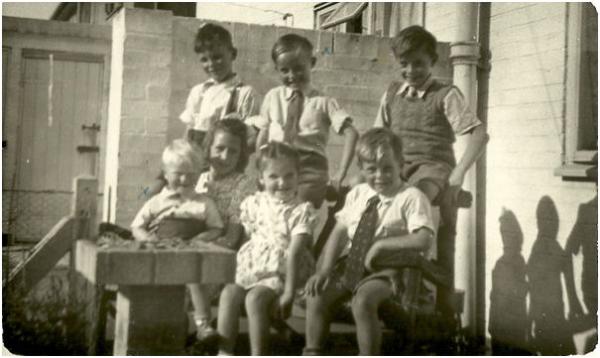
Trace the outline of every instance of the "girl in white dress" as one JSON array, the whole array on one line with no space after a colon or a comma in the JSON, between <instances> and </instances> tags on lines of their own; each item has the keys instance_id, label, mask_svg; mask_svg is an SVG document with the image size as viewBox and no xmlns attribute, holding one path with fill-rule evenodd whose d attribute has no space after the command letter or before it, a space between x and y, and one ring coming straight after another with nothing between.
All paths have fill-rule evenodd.
<instances>
[{"instance_id":1,"label":"girl in white dress","mask_svg":"<svg viewBox=\"0 0 600 358\"><path fill-rule=\"evenodd\" d=\"M272 319L287 319L290 314L295 295L314 270L314 260L310 251L316 218L313 206L308 202L302 202L297 198L299 157L295 149L283 143L272 142L259 149L257 162L259 181L264 190L246 198L241 205L240 219L248 239L238 252L235 284L228 285L223 291L220 298L218 320L218 331L221 337L220 342L219 353L225 355L233 354L239 326L240 311L244 302L248 318L250 342L252 355L267 355L270 323Z\"/></svg>"}]
</instances>

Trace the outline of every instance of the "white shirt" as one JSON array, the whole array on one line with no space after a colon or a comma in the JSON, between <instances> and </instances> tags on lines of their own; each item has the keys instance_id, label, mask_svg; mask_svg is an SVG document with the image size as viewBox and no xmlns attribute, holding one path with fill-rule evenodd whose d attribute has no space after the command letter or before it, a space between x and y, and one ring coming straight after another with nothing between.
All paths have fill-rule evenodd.
<instances>
[{"instance_id":1,"label":"white shirt","mask_svg":"<svg viewBox=\"0 0 600 358\"><path fill-rule=\"evenodd\" d=\"M189 93L184 111L180 115L180 120L195 130L207 131L214 122L223 118L225 114L226 108L234 88L238 89L236 108L243 120L258 113L258 104L257 95L253 88L243 83L240 87L241 81L235 74L233 77L226 81L218 83L212 79L210 79L192 88Z\"/></svg>"},{"instance_id":2,"label":"white shirt","mask_svg":"<svg viewBox=\"0 0 600 358\"><path fill-rule=\"evenodd\" d=\"M404 183L395 195L390 197L379 195L380 201L377 207L378 215L378 221L374 239L407 235L423 227L427 228L435 235L436 230L433 222L431 206L426 196L416 188ZM353 238L362 215L366 208L368 200L378 194L365 182L354 187L347 195L344 207L336 215L337 221L347 227L347 234L350 239L347 246L342 254L347 254L351 246ZM431 258L434 253L433 244L425 257Z\"/></svg>"}]
</instances>

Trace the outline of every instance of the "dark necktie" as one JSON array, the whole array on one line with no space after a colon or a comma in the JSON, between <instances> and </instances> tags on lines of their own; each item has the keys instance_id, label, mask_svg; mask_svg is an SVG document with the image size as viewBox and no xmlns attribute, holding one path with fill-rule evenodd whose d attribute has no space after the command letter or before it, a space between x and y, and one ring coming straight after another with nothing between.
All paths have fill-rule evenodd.
<instances>
[{"instance_id":1,"label":"dark necktie","mask_svg":"<svg viewBox=\"0 0 600 358\"><path fill-rule=\"evenodd\" d=\"M284 131L284 142L292 145L298 133L299 129L299 123L303 110L303 106L304 98L302 92L298 90L294 90L291 97L288 102L287 115Z\"/></svg>"},{"instance_id":2,"label":"dark necktie","mask_svg":"<svg viewBox=\"0 0 600 358\"><path fill-rule=\"evenodd\" d=\"M234 87L231 92L230 97L226 105L224 115L228 115L237 112L237 108L238 88L242 85L240 84L239 84L235 86Z\"/></svg>"},{"instance_id":3,"label":"dark necktie","mask_svg":"<svg viewBox=\"0 0 600 358\"><path fill-rule=\"evenodd\" d=\"M377 195L369 199L367 206L360 219L353 238L352 243L348 257L346 261L346 267L342 278L342 282L347 289L353 291L357 284L362 278L365 270L364 261L367 251L371 247L377 226L378 217L377 206L381 200Z\"/></svg>"}]
</instances>

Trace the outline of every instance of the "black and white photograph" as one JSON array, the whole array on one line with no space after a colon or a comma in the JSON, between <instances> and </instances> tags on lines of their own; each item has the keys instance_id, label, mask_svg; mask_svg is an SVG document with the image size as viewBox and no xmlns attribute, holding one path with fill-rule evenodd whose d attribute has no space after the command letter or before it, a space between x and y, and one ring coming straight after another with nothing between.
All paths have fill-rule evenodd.
<instances>
[{"instance_id":1,"label":"black and white photograph","mask_svg":"<svg viewBox=\"0 0 600 358\"><path fill-rule=\"evenodd\" d=\"M592 2L281 2L2 2L2 355L72 356L125 355L429 356L582 355L598 350L598 11Z\"/></svg>"}]
</instances>

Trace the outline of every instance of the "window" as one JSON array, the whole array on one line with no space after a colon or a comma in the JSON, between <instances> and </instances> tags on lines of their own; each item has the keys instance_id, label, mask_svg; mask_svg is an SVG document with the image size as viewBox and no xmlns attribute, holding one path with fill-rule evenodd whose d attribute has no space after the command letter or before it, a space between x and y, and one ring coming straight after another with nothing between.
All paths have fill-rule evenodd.
<instances>
[{"instance_id":1,"label":"window","mask_svg":"<svg viewBox=\"0 0 600 358\"><path fill-rule=\"evenodd\" d=\"M362 33L362 13L367 7L368 3L364 2L356 2L354 3L341 3L330 15L327 13L327 18L319 17L320 23L319 28L324 30L336 27L341 24L346 24L346 32L358 33Z\"/></svg>"},{"instance_id":2,"label":"window","mask_svg":"<svg viewBox=\"0 0 600 358\"><path fill-rule=\"evenodd\" d=\"M567 65L565 111L565 133L563 165L555 170L555 174L563 177L584 180L597 180L597 147L598 131L597 120L598 116L597 109L598 102L597 93L598 84L597 79L597 13L591 3L568 3Z\"/></svg>"}]
</instances>

